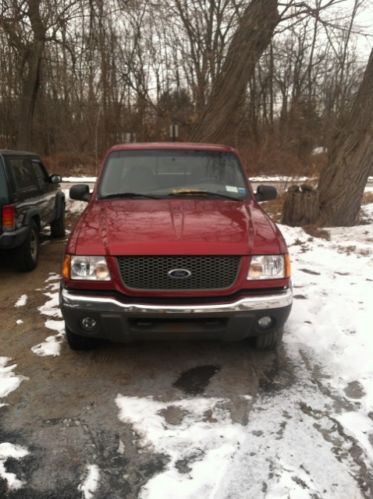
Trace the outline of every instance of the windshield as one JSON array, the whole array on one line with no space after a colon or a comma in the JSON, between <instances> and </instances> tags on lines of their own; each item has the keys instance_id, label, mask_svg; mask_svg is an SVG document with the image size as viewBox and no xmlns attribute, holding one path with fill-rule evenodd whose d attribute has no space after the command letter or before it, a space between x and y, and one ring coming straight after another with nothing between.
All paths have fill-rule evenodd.
<instances>
[{"instance_id":1,"label":"windshield","mask_svg":"<svg viewBox=\"0 0 373 499\"><path fill-rule=\"evenodd\" d=\"M148 151L138 150L136 151L119 151L111 153L105 164L104 171L98 187L99 197L129 196L133 194L156 197L181 196L200 197L219 197L231 199L243 199L248 193L240 164L236 156L232 153L201 151L181 151L159 150Z\"/></svg>"}]
</instances>

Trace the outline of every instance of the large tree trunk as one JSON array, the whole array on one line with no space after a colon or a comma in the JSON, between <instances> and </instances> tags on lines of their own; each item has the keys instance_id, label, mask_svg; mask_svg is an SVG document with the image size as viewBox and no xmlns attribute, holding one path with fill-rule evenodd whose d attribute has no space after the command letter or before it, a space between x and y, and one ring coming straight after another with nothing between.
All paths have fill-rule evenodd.
<instances>
[{"instance_id":1,"label":"large tree trunk","mask_svg":"<svg viewBox=\"0 0 373 499\"><path fill-rule=\"evenodd\" d=\"M305 198L303 204L298 204L304 212L303 214L296 210L288 208L292 201L289 194L285 202L287 208L284 212L283 223L291 225L298 225L298 220L303 219L305 215L310 222L325 226L351 226L357 223L362 199L369 174L373 165L373 50L372 50L364 76L353 106L345 125L338 133L329 152L329 164L324 169L321 174L318 187L319 209L315 210L313 205L313 213L310 217L310 206ZM296 217L289 214L296 212Z\"/></svg>"},{"instance_id":2,"label":"large tree trunk","mask_svg":"<svg viewBox=\"0 0 373 499\"><path fill-rule=\"evenodd\" d=\"M32 149L32 138L33 120L37 98L39 93L39 89L41 72L41 61L44 48L40 43L34 43L28 50L27 58L22 76L21 93L19 101L17 140L17 147L20 149Z\"/></svg>"},{"instance_id":3,"label":"large tree trunk","mask_svg":"<svg viewBox=\"0 0 373 499\"><path fill-rule=\"evenodd\" d=\"M270 42L275 28L280 21L280 17L277 10L278 0L252 0L242 16L238 27L232 38L225 61L220 72L215 81L205 110L200 121L191 133L191 140L203 142L226 142L228 135L232 128L232 119L244 98L248 83L253 74L257 62Z\"/></svg>"},{"instance_id":4,"label":"large tree trunk","mask_svg":"<svg viewBox=\"0 0 373 499\"><path fill-rule=\"evenodd\" d=\"M41 17L39 0L28 0L27 4L28 8L28 14L33 34L33 40L23 48L24 63L20 77L22 82L21 87L21 93L19 101L18 126L17 135L17 147L21 149L32 149L32 137L33 121L36 103L39 93L41 74L41 66L45 45L45 35L46 29Z\"/></svg>"},{"instance_id":5,"label":"large tree trunk","mask_svg":"<svg viewBox=\"0 0 373 499\"><path fill-rule=\"evenodd\" d=\"M320 177L319 186L320 212L318 221L320 225L339 226L351 226L357 222L364 190L367 182L368 176L373 164L373 50L372 50L366 70L349 118L345 126L338 134L329 155L329 166L324 169Z\"/></svg>"}]
</instances>

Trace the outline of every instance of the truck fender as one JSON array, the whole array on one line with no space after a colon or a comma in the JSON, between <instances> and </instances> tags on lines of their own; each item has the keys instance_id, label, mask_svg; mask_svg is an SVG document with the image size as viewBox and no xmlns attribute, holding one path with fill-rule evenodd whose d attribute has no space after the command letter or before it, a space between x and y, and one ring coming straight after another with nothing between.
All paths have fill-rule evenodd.
<instances>
[{"instance_id":1,"label":"truck fender","mask_svg":"<svg viewBox=\"0 0 373 499\"><path fill-rule=\"evenodd\" d=\"M38 226L40 227L40 215L39 210L35 208L32 208L26 212L24 216L24 220L23 225L30 226L32 220L35 220Z\"/></svg>"}]
</instances>

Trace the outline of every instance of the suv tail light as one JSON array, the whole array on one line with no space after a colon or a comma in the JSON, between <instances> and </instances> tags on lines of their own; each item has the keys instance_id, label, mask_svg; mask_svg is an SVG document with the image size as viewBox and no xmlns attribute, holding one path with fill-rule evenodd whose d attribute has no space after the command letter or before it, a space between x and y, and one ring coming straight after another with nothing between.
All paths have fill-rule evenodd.
<instances>
[{"instance_id":1,"label":"suv tail light","mask_svg":"<svg viewBox=\"0 0 373 499\"><path fill-rule=\"evenodd\" d=\"M15 209L14 205L4 205L2 209L2 225L3 231L10 231L15 229Z\"/></svg>"}]
</instances>

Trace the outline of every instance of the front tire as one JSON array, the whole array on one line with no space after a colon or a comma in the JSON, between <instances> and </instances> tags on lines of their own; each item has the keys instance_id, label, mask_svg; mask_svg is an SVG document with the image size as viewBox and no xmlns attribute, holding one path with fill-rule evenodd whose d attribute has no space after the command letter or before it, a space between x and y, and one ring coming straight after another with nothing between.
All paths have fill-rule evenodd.
<instances>
[{"instance_id":1,"label":"front tire","mask_svg":"<svg viewBox=\"0 0 373 499\"><path fill-rule=\"evenodd\" d=\"M35 269L37 265L39 256L39 229L36 223L32 221L29 232L26 239L22 244L16 251L16 264L19 271L26 272L31 271Z\"/></svg>"},{"instance_id":2,"label":"front tire","mask_svg":"<svg viewBox=\"0 0 373 499\"><path fill-rule=\"evenodd\" d=\"M269 332L264 332L259 335L255 338L255 345L257 349L262 350L272 350L276 348L282 339L283 333L283 328L277 330Z\"/></svg>"},{"instance_id":3,"label":"front tire","mask_svg":"<svg viewBox=\"0 0 373 499\"><path fill-rule=\"evenodd\" d=\"M65 331L68 345L72 350L77 351L85 351L94 349L97 345L97 340L77 335L70 330L65 325Z\"/></svg>"}]
</instances>

